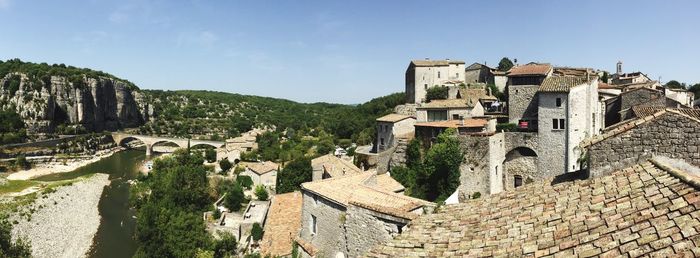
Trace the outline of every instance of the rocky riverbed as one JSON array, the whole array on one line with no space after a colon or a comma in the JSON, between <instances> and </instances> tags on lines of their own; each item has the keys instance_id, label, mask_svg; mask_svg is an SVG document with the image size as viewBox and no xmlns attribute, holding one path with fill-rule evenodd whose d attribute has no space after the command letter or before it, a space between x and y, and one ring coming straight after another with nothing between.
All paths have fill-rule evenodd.
<instances>
[{"instance_id":1,"label":"rocky riverbed","mask_svg":"<svg viewBox=\"0 0 700 258\"><path fill-rule=\"evenodd\" d=\"M96 174L68 185L58 187L53 191L43 191L31 206L34 211L28 220L27 216L14 215L13 219L19 222L13 228L12 234L14 238L23 237L31 243L33 256L38 258L47 257L84 257L91 247L94 236L100 224L100 217L98 206L103 190L109 183L108 174Z\"/></svg>"}]
</instances>

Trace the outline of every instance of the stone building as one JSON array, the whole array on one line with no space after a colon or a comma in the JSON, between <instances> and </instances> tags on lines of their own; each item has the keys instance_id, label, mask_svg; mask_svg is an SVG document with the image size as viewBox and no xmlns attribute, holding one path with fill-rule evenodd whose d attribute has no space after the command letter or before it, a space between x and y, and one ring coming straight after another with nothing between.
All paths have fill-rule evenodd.
<instances>
[{"instance_id":1,"label":"stone building","mask_svg":"<svg viewBox=\"0 0 700 258\"><path fill-rule=\"evenodd\" d=\"M378 175L372 171L359 174L339 177L312 182L302 184L302 227L300 235L296 240L299 244L301 257L357 257L363 254L374 245L382 243L401 233L406 225L412 220L425 213L432 210L433 204L422 200L406 196L398 192L403 191L403 186L394 180L387 174Z\"/></svg>"},{"instance_id":2,"label":"stone building","mask_svg":"<svg viewBox=\"0 0 700 258\"><path fill-rule=\"evenodd\" d=\"M549 178L563 173L576 171L580 169L580 165L578 161L582 156L582 152L577 145L586 138L598 134L602 127L602 118L598 102L597 77L550 76L544 80L538 91L538 109L537 113L539 145L538 156L538 170L545 173Z\"/></svg>"},{"instance_id":3,"label":"stone building","mask_svg":"<svg viewBox=\"0 0 700 258\"><path fill-rule=\"evenodd\" d=\"M328 154L323 156L316 158L311 161L312 165L312 181L315 181L330 178L357 174L363 171L351 162L341 158L335 156L331 154Z\"/></svg>"},{"instance_id":4,"label":"stone building","mask_svg":"<svg viewBox=\"0 0 700 258\"><path fill-rule=\"evenodd\" d=\"M484 64L477 63L473 63L465 68L465 77L464 79L465 83L487 83L493 80L492 68L489 67Z\"/></svg>"},{"instance_id":5,"label":"stone building","mask_svg":"<svg viewBox=\"0 0 700 258\"><path fill-rule=\"evenodd\" d=\"M580 145L587 150L590 175L594 177L601 176L651 157L660 156L682 159L694 165L700 165L700 152L698 148L700 144L700 111L695 109L664 109L657 112L626 122L603 134L589 140Z\"/></svg>"},{"instance_id":6,"label":"stone building","mask_svg":"<svg viewBox=\"0 0 700 258\"><path fill-rule=\"evenodd\" d=\"M436 86L456 86L464 83L465 64L464 61L454 60L427 60L413 60L409 65L405 74L406 103L420 103L424 102L428 88Z\"/></svg>"},{"instance_id":7,"label":"stone building","mask_svg":"<svg viewBox=\"0 0 700 258\"><path fill-rule=\"evenodd\" d=\"M499 71L495 69L492 69L490 79L492 79L487 82L487 84L492 84L496 86L499 90L501 92L505 93L506 91L506 87L508 80L507 73L502 71Z\"/></svg>"},{"instance_id":8,"label":"stone building","mask_svg":"<svg viewBox=\"0 0 700 258\"><path fill-rule=\"evenodd\" d=\"M414 219L406 230L392 240L375 246L364 256L371 257L634 257L697 257L700 253L700 230L700 210L700 180L690 169L685 170L654 159L619 170L610 175L597 178L557 183L552 179L465 203L444 206L438 212Z\"/></svg>"},{"instance_id":9,"label":"stone building","mask_svg":"<svg viewBox=\"0 0 700 258\"><path fill-rule=\"evenodd\" d=\"M239 174L245 175L250 177L255 185L261 185L273 187L276 185L276 179L279 165L273 162L270 161L260 162L244 163L245 170Z\"/></svg>"},{"instance_id":10,"label":"stone building","mask_svg":"<svg viewBox=\"0 0 700 258\"><path fill-rule=\"evenodd\" d=\"M689 91L685 89L680 89L664 88L664 95L668 98L674 100L678 102L686 107L692 107L695 99L694 97L694 93Z\"/></svg>"},{"instance_id":11,"label":"stone building","mask_svg":"<svg viewBox=\"0 0 700 258\"><path fill-rule=\"evenodd\" d=\"M648 88L638 88L622 92L617 97L611 98L605 101L605 127L612 126L622 121L629 120L632 116L632 107L639 106L660 107L679 108L686 107L679 102L673 99L666 97L662 91Z\"/></svg>"},{"instance_id":12,"label":"stone building","mask_svg":"<svg viewBox=\"0 0 700 258\"><path fill-rule=\"evenodd\" d=\"M376 127L377 134L375 146L376 150L375 152L382 152L396 145L397 139L414 133L414 129L413 126L416 121L415 117L406 115L390 114L376 119L377 129Z\"/></svg>"},{"instance_id":13,"label":"stone building","mask_svg":"<svg viewBox=\"0 0 700 258\"><path fill-rule=\"evenodd\" d=\"M489 117L479 117L481 118L467 119L458 119L452 120L438 121L415 123L415 138L421 141L423 146L431 146L439 134L440 134L449 128L455 129L458 135L489 135L495 133L496 120Z\"/></svg>"},{"instance_id":14,"label":"stone building","mask_svg":"<svg viewBox=\"0 0 700 258\"><path fill-rule=\"evenodd\" d=\"M551 75L553 71L552 65L544 64L531 63L526 65L512 67L508 74L509 81L507 86L508 98L508 108L509 122L517 124L519 128L533 131L537 131L537 112L538 100L536 96L540 86L544 79Z\"/></svg>"},{"instance_id":15,"label":"stone building","mask_svg":"<svg viewBox=\"0 0 700 258\"><path fill-rule=\"evenodd\" d=\"M441 100L431 100L430 102L421 104L416 107L416 116L417 122L426 122L454 120L483 116L488 111L495 111L490 109L493 103L498 102L497 98L489 93L482 85L471 88L466 87L456 90L453 98Z\"/></svg>"}]
</instances>

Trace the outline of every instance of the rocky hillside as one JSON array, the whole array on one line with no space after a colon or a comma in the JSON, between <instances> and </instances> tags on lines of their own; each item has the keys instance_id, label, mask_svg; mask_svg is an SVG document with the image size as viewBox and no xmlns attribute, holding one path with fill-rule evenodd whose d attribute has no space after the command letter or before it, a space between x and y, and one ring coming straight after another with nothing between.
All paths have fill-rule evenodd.
<instances>
[{"instance_id":1,"label":"rocky hillside","mask_svg":"<svg viewBox=\"0 0 700 258\"><path fill-rule=\"evenodd\" d=\"M90 131L117 130L121 128L141 126L148 118L148 104L143 101L144 97L132 83L101 72L62 65L55 65L26 63L16 59L4 62L0 61L0 110L14 109L24 121L29 134L55 133L58 129L65 130L77 126L79 130Z\"/></svg>"}]
</instances>

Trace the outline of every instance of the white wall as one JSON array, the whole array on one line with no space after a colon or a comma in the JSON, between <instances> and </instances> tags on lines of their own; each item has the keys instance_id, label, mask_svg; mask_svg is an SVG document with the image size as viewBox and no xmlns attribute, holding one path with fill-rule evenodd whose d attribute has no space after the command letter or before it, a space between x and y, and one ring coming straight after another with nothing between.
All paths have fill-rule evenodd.
<instances>
[{"instance_id":1,"label":"white wall","mask_svg":"<svg viewBox=\"0 0 700 258\"><path fill-rule=\"evenodd\" d=\"M421 66L414 67L415 71L415 78L409 78L408 85L415 89L415 96L414 103L421 103L425 101L426 89L438 85L443 85L448 81L463 81L465 68L464 64L450 64L447 66L431 66L427 67Z\"/></svg>"}]
</instances>

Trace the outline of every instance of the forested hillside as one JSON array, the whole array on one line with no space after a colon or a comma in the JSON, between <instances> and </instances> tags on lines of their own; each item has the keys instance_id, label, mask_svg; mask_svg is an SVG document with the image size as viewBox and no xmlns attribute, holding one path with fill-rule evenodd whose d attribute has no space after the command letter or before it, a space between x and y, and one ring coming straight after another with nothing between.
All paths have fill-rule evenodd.
<instances>
[{"instance_id":1,"label":"forested hillside","mask_svg":"<svg viewBox=\"0 0 700 258\"><path fill-rule=\"evenodd\" d=\"M320 130L332 134L341 139L352 139L363 144L369 143L374 133L374 119L380 116L391 112L396 105L402 104L404 98L403 93L397 93L374 99L360 105L348 105L321 103L304 104L282 99L217 92L205 91L172 91L146 90L145 93L154 109L151 121L140 128L140 132L146 134L158 134L179 136L194 135L206 138L217 139L236 136L257 126L267 126L274 127L281 131L288 129L299 130L306 132Z\"/></svg>"}]
</instances>

